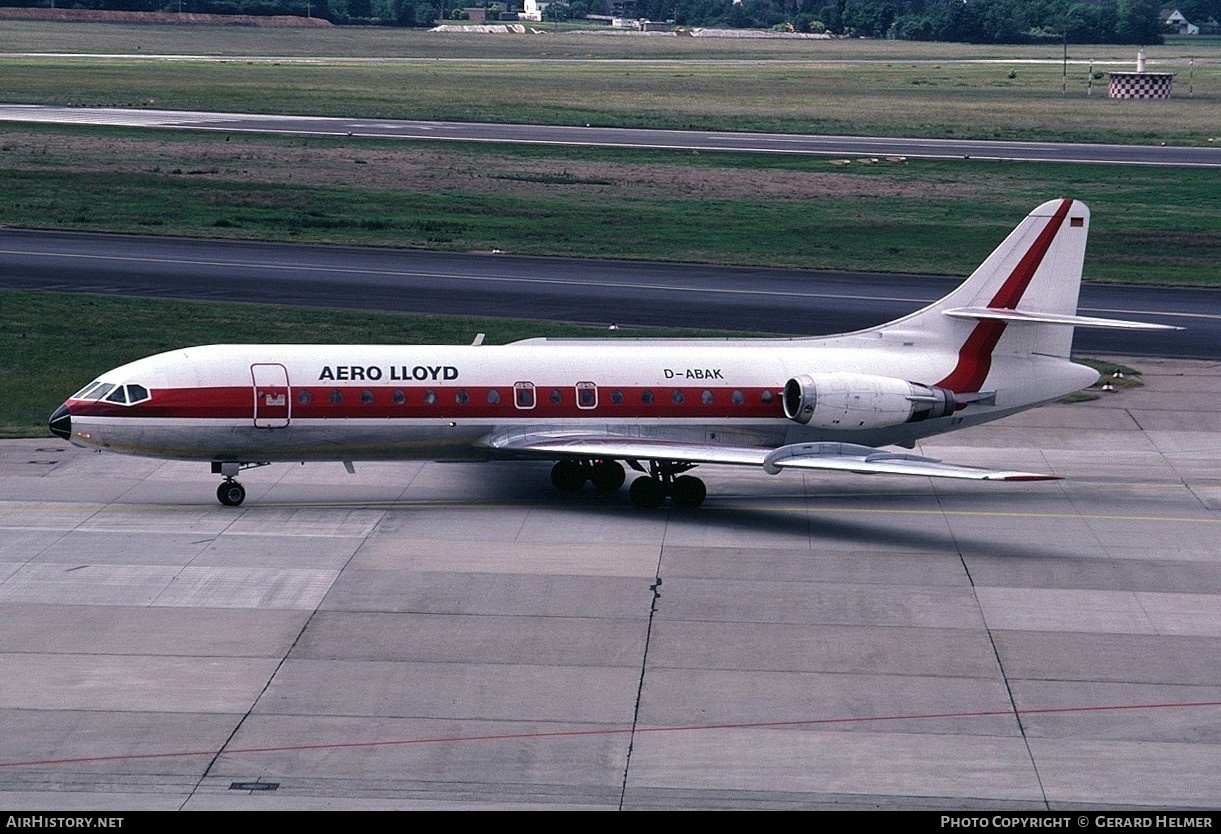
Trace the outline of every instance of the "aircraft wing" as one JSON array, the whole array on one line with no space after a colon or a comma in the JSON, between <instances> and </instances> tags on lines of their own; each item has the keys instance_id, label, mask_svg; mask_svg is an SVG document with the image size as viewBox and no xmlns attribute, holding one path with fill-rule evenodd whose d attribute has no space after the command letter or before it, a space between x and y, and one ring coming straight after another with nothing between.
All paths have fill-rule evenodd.
<instances>
[{"instance_id":1,"label":"aircraft wing","mask_svg":"<svg viewBox=\"0 0 1221 834\"><path fill-rule=\"evenodd\" d=\"M1059 480L1058 475L980 468L945 463L937 459L854 444L835 442L800 443L779 447L728 446L675 440L638 438L606 434L556 432L511 433L489 438L488 446L511 454L552 459L571 458L678 461L697 464L758 465L772 475L786 468L835 470L866 474L895 474L981 480Z\"/></svg>"}]
</instances>

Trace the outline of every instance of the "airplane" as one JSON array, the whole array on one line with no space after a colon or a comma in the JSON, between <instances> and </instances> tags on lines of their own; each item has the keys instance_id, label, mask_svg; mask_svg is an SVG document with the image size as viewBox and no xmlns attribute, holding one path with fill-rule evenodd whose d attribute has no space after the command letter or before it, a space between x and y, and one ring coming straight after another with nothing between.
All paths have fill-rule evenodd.
<instances>
[{"instance_id":1,"label":"airplane","mask_svg":"<svg viewBox=\"0 0 1221 834\"><path fill-rule=\"evenodd\" d=\"M241 470L277 462L339 461L352 473L354 460L552 460L551 482L562 491L619 490L626 480L625 465L639 473L629 487L630 500L639 507L699 507L708 493L702 480L686 473L701 463L755 466L772 475L787 470L824 470L1009 481L1052 479L1053 475L962 466L881 446L912 448L922 438L974 426L1063 398L1096 382L1099 373L1069 359L1074 327L1179 330L1170 326L1076 315L1091 212L1081 201L1060 197L1034 209L966 280L941 300L889 323L839 335L795 338L690 339L528 339L505 345L344 345L228 344L184 348L145 358L106 372L67 399L49 418L50 432L81 447L159 458L203 461L223 479L216 493L222 505L241 506L247 493L236 477Z\"/></svg>"}]
</instances>

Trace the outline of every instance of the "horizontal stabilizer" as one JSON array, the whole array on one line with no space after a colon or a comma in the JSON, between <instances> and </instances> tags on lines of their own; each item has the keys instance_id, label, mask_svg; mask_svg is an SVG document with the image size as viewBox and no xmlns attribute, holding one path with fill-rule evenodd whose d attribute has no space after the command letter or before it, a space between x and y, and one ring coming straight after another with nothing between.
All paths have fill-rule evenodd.
<instances>
[{"instance_id":1,"label":"horizontal stabilizer","mask_svg":"<svg viewBox=\"0 0 1221 834\"><path fill-rule=\"evenodd\" d=\"M1036 324L1050 324L1071 326L1151 331L1178 330L1185 329L1175 326L1104 318L1057 314L998 308L966 307L945 310L944 314L949 317L982 320L995 320L1015 323Z\"/></svg>"},{"instance_id":2,"label":"horizontal stabilizer","mask_svg":"<svg viewBox=\"0 0 1221 834\"><path fill-rule=\"evenodd\" d=\"M487 440L490 447L526 456L549 458L572 458L679 461L693 463L759 466L772 475L786 468L831 470L870 474L891 474L981 480L1059 480L1058 476L1036 473L978 468L944 463L936 459L889 451L862 445L834 442L818 442L788 445L774 449L762 447L741 447L558 431L504 434Z\"/></svg>"}]
</instances>

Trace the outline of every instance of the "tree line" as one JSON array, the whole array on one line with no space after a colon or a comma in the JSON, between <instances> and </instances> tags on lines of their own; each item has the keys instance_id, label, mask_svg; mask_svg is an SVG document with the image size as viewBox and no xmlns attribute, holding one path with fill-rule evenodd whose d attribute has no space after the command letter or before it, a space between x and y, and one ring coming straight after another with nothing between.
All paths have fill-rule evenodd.
<instances>
[{"instance_id":1,"label":"tree line","mask_svg":"<svg viewBox=\"0 0 1221 834\"><path fill-rule=\"evenodd\" d=\"M778 29L852 37L891 37L895 39L1008 44L1066 40L1071 43L1116 43L1151 44L1160 42L1164 29L1159 19L1161 4L1152 0L740 0L637 0L631 8L630 0L625 12L634 17L673 22L676 26ZM469 6L486 9L490 18L522 8L519 0L333 0L0 0L3 6L54 6L87 9L262 15L302 15L324 18L336 24L431 26L439 19L463 19ZM556 0L546 10L547 20L579 20L590 14L609 15L616 12L615 0ZM1187 0L1174 6L1193 21L1221 17L1221 0Z\"/></svg>"}]
</instances>

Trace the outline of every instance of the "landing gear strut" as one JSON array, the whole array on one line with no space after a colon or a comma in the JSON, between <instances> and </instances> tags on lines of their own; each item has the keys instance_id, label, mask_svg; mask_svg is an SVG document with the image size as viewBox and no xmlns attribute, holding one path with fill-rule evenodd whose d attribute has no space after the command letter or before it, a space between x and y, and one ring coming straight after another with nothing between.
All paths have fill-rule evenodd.
<instances>
[{"instance_id":1,"label":"landing gear strut","mask_svg":"<svg viewBox=\"0 0 1221 834\"><path fill-rule=\"evenodd\" d=\"M629 495L634 504L643 508L652 508L661 507L667 494L676 508L695 508L700 506L706 498L707 490L702 480L693 476L677 474L693 468L694 464L672 461L650 461L648 473L634 480L629 490ZM637 464L634 468L643 469Z\"/></svg>"},{"instance_id":2,"label":"landing gear strut","mask_svg":"<svg viewBox=\"0 0 1221 834\"><path fill-rule=\"evenodd\" d=\"M212 473L224 475L224 480L219 486L216 493L218 499L221 504L235 507L241 505L246 497L246 491L243 485L234 478L241 469L269 465L264 462L213 461L212 466Z\"/></svg>"}]
</instances>

